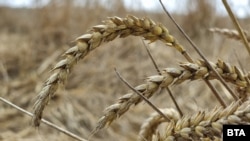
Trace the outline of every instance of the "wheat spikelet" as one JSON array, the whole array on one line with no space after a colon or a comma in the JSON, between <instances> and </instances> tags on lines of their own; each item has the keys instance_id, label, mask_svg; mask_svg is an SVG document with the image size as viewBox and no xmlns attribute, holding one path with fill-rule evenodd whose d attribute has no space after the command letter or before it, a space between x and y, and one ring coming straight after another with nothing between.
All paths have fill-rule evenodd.
<instances>
[{"instance_id":1,"label":"wheat spikelet","mask_svg":"<svg viewBox=\"0 0 250 141\"><path fill-rule=\"evenodd\" d=\"M245 104L239 105L240 102L236 102L224 109L222 108L215 108L211 111L209 112L203 111L196 114L192 116L186 116L179 120L175 122L170 122L166 127L166 131L162 137L158 137L158 140L160 141L164 140L165 141L184 140L182 141L189 140L219 140L221 137L223 124L250 124L250 100L249 100L244 103Z\"/></svg>"},{"instance_id":2,"label":"wheat spikelet","mask_svg":"<svg viewBox=\"0 0 250 141\"><path fill-rule=\"evenodd\" d=\"M67 50L64 54L64 58L55 65L53 69L52 69L54 73L48 78L38 96L34 105L34 115L33 122L34 126L39 126L40 120L42 116L43 111L45 107L57 89L59 84L63 84L66 81L67 77L71 70L74 64L76 64L79 60L83 58L92 50L100 46L104 42L108 42L113 40L117 37L123 38L131 35L144 37L144 39L153 42L159 40L175 48L185 56L188 56L184 49L177 41L172 35L170 35L166 27L161 24L157 24L152 20L148 18L139 18L130 15L125 18L111 17L105 21L103 25L98 25L91 28L90 32L79 37L75 41L75 46Z\"/></svg>"},{"instance_id":3,"label":"wheat spikelet","mask_svg":"<svg viewBox=\"0 0 250 141\"><path fill-rule=\"evenodd\" d=\"M169 122L171 121L170 120L177 121L180 117L179 113L174 109L170 108L166 108L161 110L164 114L165 115L168 117L169 121L167 121L160 115L156 112L151 114L149 118L146 120L144 122L141 127L139 134L139 141L143 141L148 140L148 141L152 140L153 135L156 133L156 129L158 126L159 125L164 122Z\"/></svg>"},{"instance_id":4,"label":"wheat spikelet","mask_svg":"<svg viewBox=\"0 0 250 141\"><path fill-rule=\"evenodd\" d=\"M146 79L146 83L136 86L135 89L143 94L145 97L150 98L159 88L163 88L167 87L171 85L176 85L181 83L187 80L194 80L203 78L209 80L213 79L217 79L214 73L209 70L208 66L202 61L198 61L197 63L181 63L180 66L184 69L172 68L166 68L162 70L161 75L155 75L151 76ZM104 115L99 119L97 127L94 131L96 132L108 125L114 120L122 115L129 110L130 106L136 105L142 101L141 97L133 93L128 93L118 99L118 102L110 106L104 111ZM213 66L225 80L231 83L244 90L244 92L239 96L243 98L242 101L246 100L247 96L250 92L250 84L249 84L239 68L230 65L220 60L218 60L216 64L212 62Z\"/></svg>"},{"instance_id":5,"label":"wheat spikelet","mask_svg":"<svg viewBox=\"0 0 250 141\"><path fill-rule=\"evenodd\" d=\"M224 28L223 29L217 28L210 28L209 31L217 33L224 35L229 38L231 38L237 40L242 40L241 36L239 35L238 31L234 30L232 30ZM248 32L246 31L244 31L244 33L246 37L248 42L250 42L250 36Z\"/></svg>"}]
</instances>

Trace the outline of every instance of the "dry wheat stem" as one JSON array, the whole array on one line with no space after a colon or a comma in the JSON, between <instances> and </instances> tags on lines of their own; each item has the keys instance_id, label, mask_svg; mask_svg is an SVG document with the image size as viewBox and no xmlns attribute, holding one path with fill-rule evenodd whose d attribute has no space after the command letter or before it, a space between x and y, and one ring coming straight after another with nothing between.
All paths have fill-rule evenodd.
<instances>
[{"instance_id":1,"label":"dry wheat stem","mask_svg":"<svg viewBox=\"0 0 250 141\"><path fill-rule=\"evenodd\" d=\"M242 40L241 36L239 34L236 30L234 30L223 28L224 29L216 28L210 28L209 31L216 33L217 33L227 36L229 38L235 39L238 40ZM247 31L243 31L246 37L248 42L250 42L250 36L248 32Z\"/></svg>"},{"instance_id":2,"label":"dry wheat stem","mask_svg":"<svg viewBox=\"0 0 250 141\"><path fill-rule=\"evenodd\" d=\"M164 120L169 120L167 116L163 115L165 114L163 113L152 103L141 93L131 86L120 74L116 69L115 67L115 71L120 80L127 85L130 89L144 100L148 105L160 115L164 118L166 119Z\"/></svg>"},{"instance_id":3,"label":"dry wheat stem","mask_svg":"<svg viewBox=\"0 0 250 141\"><path fill-rule=\"evenodd\" d=\"M60 132L64 133L64 134L73 138L76 140L83 141L88 141L85 139L80 137L75 134L60 127L59 127L56 125L44 119L41 119L42 122L50 127L59 131ZM33 117L33 114L18 106L5 99L1 97L0 96L0 100L5 103L11 106L21 112L31 117Z\"/></svg>"},{"instance_id":4,"label":"dry wheat stem","mask_svg":"<svg viewBox=\"0 0 250 141\"><path fill-rule=\"evenodd\" d=\"M192 46L198 53L200 53L199 49L197 47L192 41L189 37L179 25L171 15L166 8L163 3L162 0L159 0L160 3L164 11L168 16L173 23L175 24L178 29L184 36ZM193 59L189 56L186 56L186 59L191 63L193 63ZM200 54L202 58L204 56ZM205 58L204 60L206 60Z\"/></svg>"},{"instance_id":5,"label":"dry wheat stem","mask_svg":"<svg viewBox=\"0 0 250 141\"><path fill-rule=\"evenodd\" d=\"M160 88L165 88L171 85L176 85L188 80L206 79L208 80L217 79L216 75L210 70L204 61L197 61L197 63L181 63L180 66L184 69L172 68L166 68L162 70L161 75L155 75L151 76L146 79L146 83L139 85L134 88L141 93L147 98L149 98ZM130 106L136 105L142 101L141 97L131 92L131 93L126 94L118 99L118 102L110 106L104 111L104 115L99 119L98 124L95 130L96 132L112 122L119 117L129 110ZM234 84L242 90L240 97L242 97L242 101L246 100L247 96L250 92L250 84L247 82L246 77L250 79L250 75L245 77L242 73L240 69L234 66L232 66L220 60L218 60L216 64L210 62L219 74L227 81Z\"/></svg>"},{"instance_id":6,"label":"dry wheat stem","mask_svg":"<svg viewBox=\"0 0 250 141\"><path fill-rule=\"evenodd\" d=\"M36 101L34 105L34 117L32 122L34 126L39 126L43 111L45 107L48 103L50 99L54 94L57 89L59 84L63 84L66 81L67 77L71 70L74 64L76 64L79 60L83 58L92 50L100 46L104 42L108 42L113 40L117 37L123 38L131 35L144 37L144 39L153 42L159 40L176 49L185 56L189 56L182 46L178 43L176 39L171 35L169 33L166 27L161 24L156 23L149 18L139 18L130 15L125 18L111 17L105 21L103 25L98 25L91 28L90 32L81 36L75 40L75 46L67 50L64 55L64 59L63 59L56 64L53 69L53 74L48 78L39 94L38 95Z\"/></svg>"},{"instance_id":7,"label":"dry wheat stem","mask_svg":"<svg viewBox=\"0 0 250 141\"><path fill-rule=\"evenodd\" d=\"M144 121L142 125L138 136L139 136L138 140L141 141L151 141L153 136L156 132L157 126L164 122L171 122L171 120L176 121L181 118L178 112L174 109L170 108L165 108L167 109L160 109L164 114L164 115L168 117L169 120L167 121L160 115L156 112L151 114L149 118Z\"/></svg>"},{"instance_id":8,"label":"dry wheat stem","mask_svg":"<svg viewBox=\"0 0 250 141\"><path fill-rule=\"evenodd\" d=\"M207 64L209 68L213 71L218 78L218 79L228 91L235 100L238 100L238 98L231 89L226 83L223 79L219 74L213 67L209 62L208 60L197 46L189 37L179 25L171 15L166 8L162 2L162 0L159 0L162 7L164 11L176 26L179 30L184 36L191 45L193 48L199 55ZM212 85L208 83L210 83L210 82L205 80L207 84L209 84L209 88L214 92L213 94L217 97L215 98L219 98L219 103L220 101L221 105L223 105L222 100L223 99L220 99L219 95L214 88L215 87L211 87ZM192 57L186 56L187 60L191 63L193 63L192 59L190 58Z\"/></svg>"},{"instance_id":9,"label":"dry wheat stem","mask_svg":"<svg viewBox=\"0 0 250 141\"><path fill-rule=\"evenodd\" d=\"M221 138L223 124L250 124L250 100L249 100L247 101L241 105L239 103L241 102L235 102L231 104L231 105L224 109L222 107L218 108L218 107L208 112L206 111L201 111L197 113L192 116L188 116L184 117L181 119L174 122L169 122L166 126L166 130L162 136L158 137L159 141L170 141L181 140L186 141L193 140L200 141L204 139L214 140L217 139Z\"/></svg>"},{"instance_id":10,"label":"dry wheat stem","mask_svg":"<svg viewBox=\"0 0 250 141\"><path fill-rule=\"evenodd\" d=\"M250 46L244 33L243 32L243 31L238 21L234 15L230 7L227 2L227 0L222 0L223 3L228 13L236 28L239 33L240 37L241 37L246 48L250 56Z\"/></svg>"},{"instance_id":11,"label":"dry wheat stem","mask_svg":"<svg viewBox=\"0 0 250 141\"><path fill-rule=\"evenodd\" d=\"M155 60L152 55L147 45L142 41L144 46L146 50L148 55L150 58L155 68L159 75L161 75L160 69L159 68L155 61ZM181 116L183 116L183 113L177 102L174 97L172 92L171 92L170 88L167 87L166 90L167 90L170 97L178 111Z\"/></svg>"}]
</instances>

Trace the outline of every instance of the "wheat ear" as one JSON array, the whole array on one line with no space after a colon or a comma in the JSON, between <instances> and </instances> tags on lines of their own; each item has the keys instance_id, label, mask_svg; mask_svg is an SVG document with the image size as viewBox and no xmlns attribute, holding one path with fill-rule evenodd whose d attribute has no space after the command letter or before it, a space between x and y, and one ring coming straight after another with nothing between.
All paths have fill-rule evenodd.
<instances>
[{"instance_id":1,"label":"wheat ear","mask_svg":"<svg viewBox=\"0 0 250 141\"><path fill-rule=\"evenodd\" d=\"M181 63L180 66L184 69L172 68L166 68L162 70L161 75L155 75L151 76L146 79L146 83L136 86L135 89L140 92L146 97L149 98L161 88L166 88L172 84L176 85L183 82L187 80L206 79L208 80L217 79L215 75L208 67L204 61L199 61L196 63ZM141 97L131 92L131 93L126 94L117 100L119 101L105 109L104 114L99 120L96 128L94 131L96 132L112 122L119 117L129 110L130 106L136 105L142 101ZM247 97L246 95L250 92L250 84L249 84L239 68L230 65L218 59L217 63L211 63L218 73L227 81L235 85L244 91L240 97L243 97L242 101L245 101Z\"/></svg>"},{"instance_id":2,"label":"wheat ear","mask_svg":"<svg viewBox=\"0 0 250 141\"><path fill-rule=\"evenodd\" d=\"M237 40L242 40L242 38L239 34L238 31L224 28L223 29L217 28L210 28L209 31L216 33L217 33L227 36L229 38L231 38ZM243 31L246 37L248 42L250 42L250 36L248 32L247 31Z\"/></svg>"},{"instance_id":3,"label":"wheat ear","mask_svg":"<svg viewBox=\"0 0 250 141\"><path fill-rule=\"evenodd\" d=\"M156 112L152 113L149 118L144 121L142 125L139 133L139 137L138 139L139 141L143 141L148 140L148 141L152 140L153 135L156 133L157 126L164 122L171 122L170 120L176 121L181 118L180 117L179 113L174 109L172 108L167 108L165 109L161 109L161 110L164 114L164 115L168 117L169 121L167 121L160 115Z\"/></svg>"},{"instance_id":4,"label":"wheat ear","mask_svg":"<svg viewBox=\"0 0 250 141\"><path fill-rule=\"evenodd\" d=\"M59 84L62 83L62 84L66 81L67 77L71 70L74 64L76 64L79 60L83 58L92 50L100 46L104 42L108 42L113 40L117 37L123 38L131 35L144 37L144 39L153 42L159 40L175 48L185 56L189 56L182 46L178 43L176 39L171 35L169 33L166 27L161 24L157 24L152 20L148 18L138 18L130 15L125 18L113 17L108 18L108 20L104 21L104 24L102 25L93 26L90 31L90 32L79 37L75 41L75 46L67 50L64 54L64 58L55 65L53 69L52 69L54 73L48 78L39 94L38 95L36 101L34 105L34 111L33 126L39 126L43 111L45 107L48 103L50 99L54 94L57 89Z\"/></svg>"},{"instance_id":5,"label":"wheat ear","mask_svg":"<svg viewBox=\"0 0 250 141\"><path fill-rule=\"evenodd\" d=\"M204 140L211 140L220 139L221 137L222 132L222 128L224 124L250 124L250 100L247 101L241 105L239 103L241 102L235 102L231 104L231 105L224 109L222 107L213 109L213 110L209 112L205 111L201 111L196 114L192 116L187 116L175 122L170 122L166 126L166 131L165 131L163 136L162 137L158 137L159 141L163 141L161 140L167 141L182 140L184 141L195 140L199 141Z\"/></svg>"}]
</instances>

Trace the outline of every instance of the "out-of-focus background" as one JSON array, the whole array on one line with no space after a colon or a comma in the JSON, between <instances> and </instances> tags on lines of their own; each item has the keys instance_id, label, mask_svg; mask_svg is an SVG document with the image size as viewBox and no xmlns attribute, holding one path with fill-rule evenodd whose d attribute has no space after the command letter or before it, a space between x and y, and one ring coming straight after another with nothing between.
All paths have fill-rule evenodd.
<instances>
[{"instance_id":1,"label":"out-of-focus background","mask_svg":"<svg viewBox=\"0 0 250 141\"><path fill-rule=\"evenodd\" d=\"M124 17L129 14L139 17L148 17L165 25L173 36L184 46L194 59L200 59L163 11L158 1L143 0L139 1L129 0L18 0L10 1L0 0L0 96L31 112L35 97L39 92L44 82L50 74L50 70L56 62L60 60L61 56L69 47L70 42L79 36L87 32L91 26L98 25L108 17L115 16ZM125 78L134 86L142 84L147 76L157 74L146 52L140 37L129 37L125 39L117 39L95 50L77 64L72 71L65 86L60 88L44 112L44 118L82 137L87 138L95 127L105 108L114 103L120 97L130 91L118 78L114 71L115 66ZM235 29L220 0L163 0L166 8L170 10L172 15L180 25L203 52L209 60L214 61L220 59L237 66L241 63L245 71L249 71L248 54L240 41L236 41L217 34L210 33L207 29L214 27ZM37 129L31 127L31 118L23 114L4 103L0 102L0 141L31 141L35 140L46 141L68 141L73 139L43 124ZM133 108L107 128L90 137L91 140L121 141L137 139L140 126L143 122L153 111L147 104L141 103ZM201 81L194 81L181 84L170 88L185 114L192 113L202 109L210 109L218 104L205 84ZM181 54L159 42L148 44L151 52L160 68L177 67L179 62L187 62ZM237 16L242 27L246 30L250 31L250 0L229 0L230 5ZM151 101L160 108L174 107L166 91L152 97ZM211 81L226 100L232 99L217 81Z\"/></svg>"}]
</instances>

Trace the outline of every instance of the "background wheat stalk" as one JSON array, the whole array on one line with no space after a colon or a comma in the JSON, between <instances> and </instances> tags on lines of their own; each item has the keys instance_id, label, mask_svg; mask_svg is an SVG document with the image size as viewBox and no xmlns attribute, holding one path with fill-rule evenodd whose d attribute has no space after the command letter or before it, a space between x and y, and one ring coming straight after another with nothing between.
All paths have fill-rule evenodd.
<instances>
[{"instance_id":1,"label":"background wheat stalk","mask_svg":"<svg viewBox=\"0 0 250 141\"><path fill-rule=\"evenodd\" d=\"M221 28L210 28L209 31L220 34L224 35L229 38L231 38L237 40L242 40L241 36L239 35L238 31L224 28L220 29ZM250 42L250 36L248 32L247 31L243 31L245 35L248 42Z\"/></svg>"}]
</instances>

